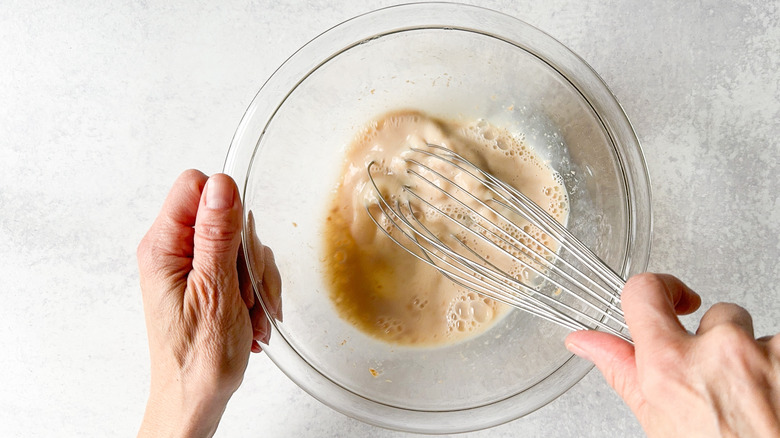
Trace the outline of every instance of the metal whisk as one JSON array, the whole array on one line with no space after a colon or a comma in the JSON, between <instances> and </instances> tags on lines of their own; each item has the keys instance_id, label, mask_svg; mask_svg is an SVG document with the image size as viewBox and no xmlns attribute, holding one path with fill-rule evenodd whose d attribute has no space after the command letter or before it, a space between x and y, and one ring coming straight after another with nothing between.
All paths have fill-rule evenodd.
<instances>
[{"instance_id":1,"label":"metal whisk","mask_svg":"<svg viewBox=\"0 0 780 438\"><path fill-rule=\"evenodd\" d=\"M620 294L625 281L559 222L525 195L450 149L429 143L425 149L413 148L404 157L411 183L402 186L401 193L383 193L375 175L380 163L372 162L367 166L368 176L376 195L376 201L367 204L366 209L374 223L391 239L415 257L431 266L459 286L515 307L572 330L600 329L631 341L619 304ZM457 207L457 213L442 207L440 200ZM432 220L445 223L447 227L433 226ZM481 197L474 193L478 186Z\"/></svg>"}]
</instances>

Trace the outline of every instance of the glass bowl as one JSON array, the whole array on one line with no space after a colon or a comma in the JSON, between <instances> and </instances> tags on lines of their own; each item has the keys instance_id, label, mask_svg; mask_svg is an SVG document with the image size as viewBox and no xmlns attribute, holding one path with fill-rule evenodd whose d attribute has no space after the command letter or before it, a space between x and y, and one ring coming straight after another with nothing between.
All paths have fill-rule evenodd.
<instances>
[{"instance_id":1,"label":"glass bowl","mask_svg":"<svg viewBox=\"0 0 780 438\"><path fill-rule=\"evenodd\" d=\"M592 365L569 354L562 343L567 331L515 310L484 333L459 343L433 348L395 346L370 337L339 318L330 300L322 265L324 211L341 170L345 148L368 121L392 110L412 108L445 118L485 119L522 137L563 176L570 199L569 228L624 277L646 269L651 235L650 185L639 143L625 114L603 81L582 59L548 35L510 16L473 6L436 3L393 6L353 18L325 32L298 50L267 80L247 110L234 136L224 168L242 188L247 231L252 219L257 235L244 234L244 248L254 238L273 248L283 281L280 316L276 300L256 289L273 324L270 339L264 350L278 367L309 394L342 413L379 426L413 432L446 433L476 430L512 420L543 406L567 390L590 370ZM249 250L246 254L249 269L257 262Z\"/></svg>"}]
</instances>

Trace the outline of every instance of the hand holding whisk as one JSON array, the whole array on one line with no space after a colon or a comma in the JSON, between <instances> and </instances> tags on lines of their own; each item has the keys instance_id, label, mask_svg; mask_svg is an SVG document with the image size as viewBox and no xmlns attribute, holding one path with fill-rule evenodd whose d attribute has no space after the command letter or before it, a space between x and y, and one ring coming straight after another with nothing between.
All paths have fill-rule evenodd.
<instances>
[{"instance_id":1,"label":"hand holding whisk","mask_svg":"<svg viewBox=\"0 0 780 438\"><path fill-rule=\"evenodd\" d=\"M376 195L376 200L365 207L372 220L386 235L412 255L434 268L459 286L523 310L541 318L572 330L600 329L631 341L619 304L620 292L626 282L551 215L525 195L452 150L438 145L428 144L425 149L413 148L403 156L409 183L402 185L399 193L391 193L377 176L378 163L372 162L367 166L368 176Z\"/></svg>"}]
</instances>

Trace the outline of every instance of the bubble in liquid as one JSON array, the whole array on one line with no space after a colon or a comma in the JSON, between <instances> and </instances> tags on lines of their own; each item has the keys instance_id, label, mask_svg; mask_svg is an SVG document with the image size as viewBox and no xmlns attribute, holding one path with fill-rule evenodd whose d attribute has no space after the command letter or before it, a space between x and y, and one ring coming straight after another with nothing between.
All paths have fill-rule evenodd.
<instances>
[{"instance_id":1,"label":"bubble in liquid","mask_svg":"<svg viewBox=\"0 0 780 438\"><path fill-rule=\"evenodd\" d=\"M456 305L454 311L456 316L460 319L466 319L471 317L470 312L470 307L466 300L464 299Z\"/></svg>"},{"instance_id":2,"label":"bubble in liquid","mask_svg":"<svg viewBox=\"0 0 780 438\"><path fill-rule=\"evenodd\" d=\"M419 297L415 297L412 301L412 307L421 310L425 308L428 304L428 300L426 299L422 299Z\"/></svg>"},{"instance_id":3,"label":"bubble in liquid","mask_svg":"<svg viewBox=\"0 0 780 438\"><path fill-rule=\"evenodd\" d=\"M387 335L396 336L402 333L405 328L403 323L397 319L381 316L376 319L376 326Z\"/></svg>"},{"instance_id":4,"label":"bubble in liquid","mask_svg":"<svg viewBox=\"0 0 780 438\"><path fill-rule=\"evenodd\" d=\"M470 303L471 308L470 312L474 320L479 323L484 323L492 320L493 316L493 309L483 300L477 300Z\"/></svg>"}]
</instances>

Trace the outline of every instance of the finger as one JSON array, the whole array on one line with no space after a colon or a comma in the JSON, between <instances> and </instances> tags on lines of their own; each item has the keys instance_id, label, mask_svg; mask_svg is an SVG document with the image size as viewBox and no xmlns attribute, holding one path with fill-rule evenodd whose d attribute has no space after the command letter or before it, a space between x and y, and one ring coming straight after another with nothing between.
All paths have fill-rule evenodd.
<instances>
[{"instance_id":1,"label":"finger","mask_svg":"<svg viewBox=\"0 0 780 438\"><path fill-rule=\"evenodd\" d=\"M191 259L193 251L193 240L195 219L197 214L200 197L207 178L204 174L196 170L189 170L182 173L174 183L155 221L140 243L137 253L141 277L150 276L162 277L169 280L175 276L174 280L185 278L191 267Z\"/></svg>"},{"instance_id":2,"label":"finger","mask_svg":"<svg viewBox=\"0 0 780 438\"><path fill-rule=\"evenodd\" d=\"M252 309L256 304L254 287L252 287L250 274L249 274L242 245L239 245L239 248L237 256L237 268L239 279L239 286L243 300L248 309Z\"/></svg>"},{"instance_id":3,"label":"finger","mask_svg":"<svg viewBox=\"0 0 780 438\"><path fill-rule=\"evenodd\" d=\"M254 340L252 341L251 352L254 353L261 353L262 351L262 349L258 342L259 341Z\"/></svg>"},{"instance_id":4,"label":"finger","mask_svg":"<svg viewBox=\"0 0 780 438\"><path fill-rule=\"evenodd\" d=\"M249 311L253 334L253 345L258 344L258 353L260 349L259 343L268 344L270 337L270 325L262 305L259 299L255 299L253 307Z\"/></svg>"},{"instance_id":5,"label":"finger","mask_svg":"<svg viewBox=\"0 0 780 438\"><path fill-rule=\"evenodd\" d=\"M250 210L247 214L246 234L247 252L247 274L250 271L249 266L251 266L251 274L249 287L251 287L251 278L257 279L258 287L262 281L265 268L265 257L264 246L257 235L253 211Z\"/></svg>"},{"instance_id":6,"label":"finger","mask_svg":"<svg viewBox=\"0 0 780 438\"><path fill-rule=\"evenodd\" d=\"M253 308L251 315L253 330L253 339L267 345L269 343L271 334L271 328L270 323L261 305L258 305L254 310Z\"/></svg>"},{"instance_id":7,"label":"finger","mask_svg":"<svg viewBox=\"0 0 780 438\"><path fill-rule=\"evenodd\" d=\"M264 270L262 284L262 288L263 298L267 305L270 313L273 318L279 321L283 321L282 308L282 301L281 297L282 283L281 276L275 261L275 257L273 251L268 247L264 247Z\"/></svg>"},{"instance_id":8,"label":"finger","mask_svg":"<svg viewBox=\"0 0 780 438\"><path fill-rule=\"evenodd\" d=\"M733 303L716 303L703 315L696 333L697 335L706 333L713 328L719 325L726 324L732 324L742 329L752 337L754 337L754 329L751 315L743 308Z\"/></svg>"},{"instance_id":9,"label":"finger","mask_svg":"<svg viewBox=\"0 0 780 438\"><path fill-rule=\"evenodd\" d=\"M254 305L249 310L250 319L253 331L253 339L260 341L263 340L264 336L268 333L267 326L267 319L262 302L258 299L254 299Z\"/></svg>"},{"instance_id":10,"label":"finger","mask_svg":"<svg viewBox=\"0 0 780 438\"><path fill-rule=\"evenodd\" d=\"M256 353L260 352L261 348L258 342L261 342L267 345L270 337L270 325L260 301L256 296L255 289L252 285L249 271L247 267L246 258L240 248L238 258L239 275L242 293L243 298L249 309L251 323L253 330L253 346L252 351ZM249 239L248 249L256 250L258 244L262 248L261 244L253 238L254 220L251 210L248 215L249 219L247 227ZM252 274L262 276L265 270L264 252L261 250L259 255L249 256L255 259L260 258L260 265Z\"/></svg>"},{"instance_id":11,"label":"finger","mask_svg":"<svg viewBox=\"0 0 780 438\"><path fill-rule=\"evenodd\" d=\"M281 291L282 283L280 274L275 261L274 251L262 244L257 232L254 215L252 211L247 212L247 245L249 256L249 263L251 264L253 277L258 281L257 288L271 317L279 321L283 321L282 310Z\"/></svg>"},{"instance_id":12,"label":"finger","mask_svg":"<svg viewBox=\"0 0 780 438\"><path fill-rule=\"evenodd\" d=\"M638 383L634 348L631 344L615 336L606 333L594 331L577 331L569 334L565 340L566 348L574 354L594 363L609 384L634 412L641 404L642 398Z\"/></svg>"},{"instance_id":13,"label":"finger","mask_svg":"<svg viewBox=\"0 0 780 438\"><path fill-rule=\"evenodd\" d=\"M240 198L235 184L229 176L222 174L216 174L209 178L204 188L195 222L194 244L192 265L194 269L190 275L210 286L209 290L238 294L235 299L240 299L238 288L237 259L242 223ZM233 287L224 287L233 282Z\"/></svg>"},{"instance_id":14,"label":"finger","mask_svg":"<svg viewBox=\"0 0 780 438\"><path fill-rule=\"evenodd\" d=\"M621 300L626 322L629 328L633 339L638 348L644 346L661 348L666 342L688 335L686 331L677 318L677 313L692 312L700 303L700 297L678 279L670 275L664 274L651 274L647 273L637 275L629 279L624 288L621 296ZM656 348L648 348L652 351Z\"/></svg>"},{"instance_id":15,"label":"finger","mask_svg":"<svg viewBox=\"0 0 780 438\"><path fill-rule=\"evenodd\" d=\"M701 296L675 277L667 274L659 274L669 290L679 288L680 293L675 304L675 313L678 315L687 315L692 313L699 309L702 303Z\"/></svg>"},{"instance_id":16,"label":"finger","mask_svg":"<svg viewBox=\"0 0 780 438\"><path fill-rule=\"evenodd\" d=\"M208 179L206 175L199 171L194 169L190 169L182 173L175 182L164 203L155 225L163 227L167 226L188 227L193 227L197 216L198 206L204 187Z\"/></svg>"}]
</instances>

